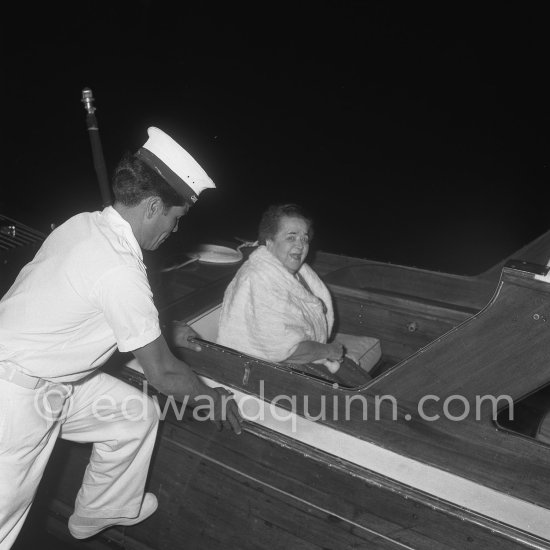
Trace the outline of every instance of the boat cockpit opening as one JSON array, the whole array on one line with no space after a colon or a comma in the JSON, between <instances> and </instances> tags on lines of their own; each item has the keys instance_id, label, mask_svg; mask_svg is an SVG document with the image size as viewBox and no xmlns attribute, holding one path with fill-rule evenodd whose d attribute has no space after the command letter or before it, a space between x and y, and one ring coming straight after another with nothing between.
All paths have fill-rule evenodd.
<instances>
[{"instance_id":1,"label":"boat cockpit opening","mask_svg":"<svg viewBox=\"0 0 550 550\"><path fill-rule=\"evenodd\" d=\"M325 368L316 364L310 363L305 365L291 364L291 369L299 371L315 379L333 383L336 382L341 386L351 388L359 387L368 382L368 378L364 377L361 372L350 372L350 370L345 375L339 376L331 376ZM198 335L201 340L214 344L217 340L219 319L222 305L221 303L204 312L188 322L188 324ZM374 378L387 370L396 363L383 355L376 364L371 372L371 377ZM347 363L347 368L352 369L351 365ZM238 350L232 350L239 354Z\"/></svg>"},{"instance_id":2,"label":"boat cockpit opening","mask_svg":"<svg viewBox=\"0 0 550 550\"><path fill-rule=\"evenodd\" d=\"M502 429L507 430L513 433L532 438L543 443L550 445L550 383L534 392L514 402L512 408L508 406L499 411L497 418L497 426Z\"/></svg>"}]
</instances>

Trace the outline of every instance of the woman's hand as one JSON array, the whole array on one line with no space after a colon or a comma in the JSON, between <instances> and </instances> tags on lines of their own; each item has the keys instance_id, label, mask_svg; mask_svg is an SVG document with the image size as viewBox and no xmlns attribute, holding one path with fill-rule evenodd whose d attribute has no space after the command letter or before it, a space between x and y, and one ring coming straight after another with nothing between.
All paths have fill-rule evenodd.
<instances>
[{"instance_id":1,"label":"woman's hand","mask_svg":"<svg viewBox=\"0 0 550 550\"><path fill-rule=\"evenodd\" d=\"M326 345L326 353L327 351L326 359L332 361L336 361L340 363L344 360L345 350L344 346L338 342L333 342Z\"/></svg>"}]
</instances>

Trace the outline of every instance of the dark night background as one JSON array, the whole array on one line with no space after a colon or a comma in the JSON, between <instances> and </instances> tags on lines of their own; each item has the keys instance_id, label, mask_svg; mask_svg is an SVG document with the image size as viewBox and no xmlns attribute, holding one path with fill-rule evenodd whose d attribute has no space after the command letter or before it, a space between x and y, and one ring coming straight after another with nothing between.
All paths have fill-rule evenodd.
<instances>
[{"instance_id":1,"label":"dark night background","mask_svg":"<svg viewBox=\"0 0 550 550\"><path fill-rule=\"evenodd\" d=\"M308 208L316 220L316 246L321 249L389 262L463 274L478 274L549 229L548 34L544 3L367 1L222 3L112 0L103 2L11 3L3 9L3 171L0 190L0 212L44 231L79 212L101 208L81 99L82 88L92 88L109 173L125 149L135 150L147 140L146 127L155 124L173 136L200 162L219 187L206 193L180 226L180 232L163 246L164 254L184 249L193 242L212 242L240 237L253 240L261 212L271 202L295 201ZM17 549L36 545L29 525Z\"/></svg>"},{"instance_id":2,"label":"dark night background","mask_svg":"<svg viewBox=\"0 0 550 550\"><path fill-rule=\"evenodd\" d=\"M103 146L109 173L125 149L135 150L147 140L146 127L155 124L171 134L202 164L219 189L205 192L164 251L183 250L192 241L211 242L236 236L253 239L262 209L274 201L301 202L316 219L316 247L376 260L465 274L481 272L550 228L548 208L548 48L543 3L392 2L214 3L213 2L118 1L58 4L15 9L4 24L13 30L5 48L4 167L0 197L0 211L43 231L80 211L101 208L92 160L80 90L92 87Z\"/></svg>"}]
</instances>

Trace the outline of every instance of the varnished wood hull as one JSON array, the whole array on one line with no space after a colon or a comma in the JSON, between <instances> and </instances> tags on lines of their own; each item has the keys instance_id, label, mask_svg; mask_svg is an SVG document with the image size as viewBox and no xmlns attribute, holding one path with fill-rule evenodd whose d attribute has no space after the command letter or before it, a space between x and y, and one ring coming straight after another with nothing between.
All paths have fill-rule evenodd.
<instances>
[{"instance_id":1,"label":"varnished wood hull","mask_svg":"<svg viewBox=\"0 0 550 550\"><path fill-rule=\"evenodd\" d=\"M346 548L371 549L449 549L480 548L507 550L542 546L535 540L510 530L506 534L498 533L498 527L483 518L472 519L464 510L414 492L410 488L383 477L339 461L305 446L289 446L287 441L263 430L247 430L238 440L230 432L218 432L209 424L195 422L187 416L183 421L164 421L147 488L158 495L160 506L156 514L144 523L130 528L113 528L95 538L90 548L120 548L136 550L209 549L338 549ZM40 507L33 521L42 523L65 543L71 543L66 524L90 451L89 447L60 442L49 469L37 503ZM83 548L85 543L77 542L74 548Z\"/></svg>"},{"instance_id":2,"label":"varnished wood hull","mask_svg":"<svg viewBox=\"0 0 550 550\"><path fill-rule=\"evenodd\" d=\"M362 388L343 388L309 377L286 366L263 362L205 341L201 352L175 350L209 383L228 387L240 398L246 397L287 414L287 422L248 418L242 436L216 431L212 424L194 419L190 410L179 420L172 411L164 418L148 486L159 497L160 510L138 527L112 529L88 543L90 548L265 548L457 548L550 548L550 447L499 428L485 410L479 419L458 420L461 402L455 400L448 409L454 419L442 418L435 423L418 416L418 404L425 395L435 396L423 412L431 416L442 413L438 404L457 394L470 401L478 395L509 395L515 400L550 382L550 331L545 319L550 319L550 284L536 280L529 265L505 267L500 280L466 278L322 255L316 267L329 284L335 298L339 326L343 331L380 337L389 369ZM65 525L91 448L60 443L36 504L49 531L70 542ZM218 303L236 267L196 265L186 273L169 275L164 282L163 320L190 319ZM395 397L398 407L383 402L377 418L364 419L362 403L345 401L349 396L363 396L370 405L383 394ZM121 366L130 357L118 356L108 369L127 382L142 387L143 379L138 372ZM308 396L311 408L306 410L303 402L277 401L280 395ZM324 400L327 418L312 420L307 418ZM370 283L357 279L358 269L370 271Z\"/></svg>"}]
</instances>

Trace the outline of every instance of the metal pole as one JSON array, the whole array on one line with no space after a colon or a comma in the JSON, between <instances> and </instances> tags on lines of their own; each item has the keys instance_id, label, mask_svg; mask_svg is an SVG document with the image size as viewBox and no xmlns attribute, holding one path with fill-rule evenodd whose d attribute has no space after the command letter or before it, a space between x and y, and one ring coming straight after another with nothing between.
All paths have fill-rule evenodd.
<instances>
[{"instance_id":1,"label":"metal pole","mask_svg":"<svg viewBox=\"0 0 550 550\"><path fill-rule=\"evenodd\" d=\"M87 113L86 122L91 144L94 166L99 184L103 208L112 204L111 191L104 158L95 111L93 104L94 100L91 88L84 88L82 91L82 99Z\"/></svg>"}]
</instances>

